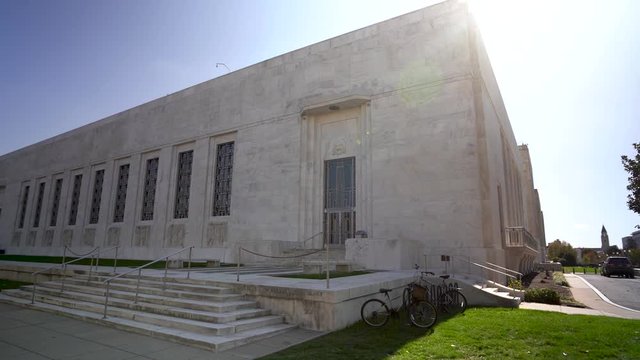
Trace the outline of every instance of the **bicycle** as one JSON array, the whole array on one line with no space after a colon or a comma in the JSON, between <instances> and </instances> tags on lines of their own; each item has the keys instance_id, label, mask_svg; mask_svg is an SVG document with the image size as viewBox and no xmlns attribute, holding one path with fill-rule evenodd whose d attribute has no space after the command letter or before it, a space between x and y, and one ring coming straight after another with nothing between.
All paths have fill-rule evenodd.
<instances>
[{"instance_id":1,"label":"bicycle","mask_svg":"<svg viewBox=\"0 0 640 360\"><path fill-rule=\"evenodd\" d=\"M461 289L456 287L449 287L445 281L450 278L450 275L438 275L442 280L441 288L446 289L437 298L436 305L445 312L453 315L458 314L462 314L466 309L468 303L466 298L461 291ZM433 285L430 281L426 280L426 275L430 275L435 276L435 273L426 271L428 272L421 272L421 280L428 284Z\"/></svg>"},{"instance_id":2,"label":"bicycle","mask_svg":"<svg viewBox=\"0 0 640 360\"><path fill-rule=\"evenodd\" d=\"M366 324L375 327L380 327L385 325L391 316L399 313L402 308L407 308L409 315L410 322L414 325L421 328L429 328L435 324L437 320L437 310L429 301L410 301L408 305L404 301L404 295L408 289L403 290L403 304L396 310L392 305L392 300L389 295L390 289L382 288L378 291L386 296L387 302L377 299L371 299L366 301L361 308L361 317Z\"/></svg>"}]
</instances>

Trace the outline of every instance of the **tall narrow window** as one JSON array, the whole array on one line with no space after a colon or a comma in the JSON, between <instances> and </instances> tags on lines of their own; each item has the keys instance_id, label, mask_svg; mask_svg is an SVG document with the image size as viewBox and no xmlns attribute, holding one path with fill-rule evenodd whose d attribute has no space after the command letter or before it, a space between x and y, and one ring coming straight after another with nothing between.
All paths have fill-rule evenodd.
<instances>
[{"instance_id":1,"label":"tall narrow window","mask_svg":"<svg viewBox=\"0 0 640 360\"><path fill-rule=\"evenodd\" d=\"M193 150L192 150L179 153L176 192L174 212L174 218L187 218L188 216L190 181L191 177L193 156Z\"/></svg>"},{"instance_id":2,"label":"tall narrow window","mask_svg":"<svg viewBox=\"0 0 640 360\"><path fill-rule=\"evenodd\" d=\"M94 224L98 223L99 219L99 214L101 202L101 196L103 184L104 176L104 170L98 170L95 174L93 194L92 198L90 218L89 224Z\"/></svg>"},{"instance_id":3,"label":"tall narrow window","mask_svg":"<svg viewBox=\"0 0 640 360\"><path fill-rule=\"evenodd\" d=\"M21 209L18 227L20 229L24 227L24 219L25 221L27 203L30 187L28 186L27 185L24 189L23 195L21 203Z\"/></svg>"},{"instance_id":4,"label":"tall narrow window","mask_svg":"<svg viewBox=\"0 0 640 360\"><path fill-rule=\"evenodd\" d=\"M56 180L55 185L53 199L51 209L50 226L56 226L57 220L60 201L63 178L62 180L61 178Z\"/></svg>"},{"instance_id":5,"label":"tall narrow window","mask_svg":"<svg viewBox=\"0 0 640 360\"><path fill-rule=\"evenodd\" d=\"M155 157L157 158L148 159L146 165L146 171L144 184L143 197L141 220L144 221L149 220L153 220L155 195L157 178L159 161L159 158Z\"/></svg>"},{"instance_id":6,"label":"tall narrow window","mask_svg":"<svg viewBox=\"0 0 640 360\"><path fill-rule=\"evenodd\" d=\"M41 182L39 185L37 200L34 218L33 227L36 228L39 226L41 211L43 200L44 195L45 183Z\"/></svg>"},{"instance_id":7,"label":"tall narrow window","mask_svg":"<svg viewBox=\"0 0 640 360\"><path fill-rule=\"evenodd\" d=\"M232 177L234 154L234 142L228 142L217 146L216 166L214 183L213 216L225 216L230 215L230 204Z\"/></svg>"},{"instance_id":8,"label":"tall narrow window","mask_svg":"<svg viewBox=\"0 0 640 360\"><path fill-rule=\"evenodd\" d=\"M82 174L75 175L74 181L70 208L68 225L75 225L77 217L79 204L79 200L82 181Z\"/></svg>"},{"instance_id":9,"label":"tall narrow window","mask_svg":"<svg viewBox=\"0 0 640 360\"><path fill-rule=\"evenodd\" d=\"M116 193L113 222L123 222L124 217L124 213L126 201L126 196L128 183L129 173L129 164L120 165L119 172Z\"/></svg>"}]
</instances>

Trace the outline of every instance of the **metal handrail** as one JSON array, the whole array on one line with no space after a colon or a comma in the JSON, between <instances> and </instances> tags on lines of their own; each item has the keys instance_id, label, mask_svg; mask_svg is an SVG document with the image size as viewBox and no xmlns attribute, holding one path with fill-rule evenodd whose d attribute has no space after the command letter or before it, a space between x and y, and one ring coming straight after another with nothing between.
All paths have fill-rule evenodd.
<instances>
[{"instance_id":1,"label":"metal handrail","mask_svg":"<svg viewBox=\"0 0 640 360\"><path fill-rule=\"evenodd\" d=\"M506 276L517 280L517 277L513 275L485 266L474 262L470 262L470 264L499 274L504 275Z\"/></svg>"},{"instance_id":2,"label":"metal handrail","mask_svg":"<svg viewBox=\"0 0 640 360\"><path fill-rule=\"evenodd\" d=\"M486 270L512 278L518 280L523 275L516 271L499 266L492 263L486 262L484 263L486 264L500 268L503 270L509 271L521 276L515 276L511 274L478 263L470 260L472 258L467 259L463 256L458 256L454 255L453 258L458 258L467 263Z\"/></svg>"},{"instance_id":3,"label":"metal handrail","mask_svg":"<svg viewBox=\"0 0 640 360\"><path fill-rule=\"evenodd\" d=\"M520 278L521 278L525 275L523 273L510 269L506 268L490 262L486 262L484 263L505 271L512 273L516 275Z\"/></svg>"},{"instance_id":4,"label":"metal handrail","mask_svg":"<svg viewBox=\"0 0 640 360\"><path fill-rule=\"evenodd\" d=\"M64 274L67 265L75 262L89 257L93 257L95 251L101 248L97 247L91 251L87 254L79 258L66 262L64 262L65 257L63 257L63 263L60 264L62 279L63 279L61 288L61 292L65 291L64 290L64 280L66 275ZM37 275L53 269L59 266L57 264L42 270L34 272L31 275L33 284L31 304L35 304L35 296L37 284ZM65 245L65 253L67 247ZM94 266L92 262L91 267Z\"/></svg>"},{"instance_id":5,"label":"metal handrail","mask_svg":"<svg viewBox=\"0 0 640 360\"><path fill-rule=\"evenodd\" d=\"M306 248L306 246L307 242L313 239L319 235L322 235L323 233L323 231L321 231L313 235L302 241L300 242L302 243L304 248ZM324 247L324 244L323 245Z\"/></svg>"},{"instance_id":6,"label":"metal handrail","mask_svg":"<svg viewBox=\"0 0 640 360\"><path fill-rule=\"evenodd\" d=\"M165 256L158 258L143 265L120 274L116 275L105 280L103 282L106 286L103 319L107 319L107 312L109 295L110 285L111 281L120 278L133 272L138 271L138 274L136 286L136 291L134 299L134 303L137 304L139 289L141 274L141 270L164 259L165 261L165 272L163 278L163 292L166 287L166 280L168 269L168 258L181 253L189 249L189 252L187 278L190 276L192 253L194 246L190 246Z\"/></svg>"},{"instance_id":7,"label":"metal handrail","mask_svg":"<svg viewBox=\"0 0 640 360\"><path fill-rule=\"evenodd\" d=\"M329 289L330 287L330 280L329 257L329 252L330 248L326 240L325 242L324 240L322 249L316 250L309 253L299 255L289 256L276 256L260 254L244 248L240 246L238 248L238 254L236 274L236 281L239 282L240 280L240 270L242 251L248 252L254 255L269 258L295 258L302 257L310 255L315 254L321 251L326 250L326 288ZM303 241L307 241L312 238L324 232L320 232L307 239Z\"/></svg>"}]
</instances>

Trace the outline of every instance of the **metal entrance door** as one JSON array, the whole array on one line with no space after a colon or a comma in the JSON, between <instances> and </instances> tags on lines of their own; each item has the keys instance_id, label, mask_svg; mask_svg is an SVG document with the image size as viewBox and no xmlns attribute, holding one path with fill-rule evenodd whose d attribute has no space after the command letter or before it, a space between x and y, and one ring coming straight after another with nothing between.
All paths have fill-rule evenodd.
<instances>
[{"instance_id":1,"label":"metal entrance door","mask_svg":"<svg viewBox=\"0 0 640 360\"><path fill-rule=\"evenodd\" d=\"M338 159L325 161L324 196L324 233L325 241L334 245L343 245L347 238L353 238L356 226L355 221L355 157Z\"/></svg>"}]
</instances>

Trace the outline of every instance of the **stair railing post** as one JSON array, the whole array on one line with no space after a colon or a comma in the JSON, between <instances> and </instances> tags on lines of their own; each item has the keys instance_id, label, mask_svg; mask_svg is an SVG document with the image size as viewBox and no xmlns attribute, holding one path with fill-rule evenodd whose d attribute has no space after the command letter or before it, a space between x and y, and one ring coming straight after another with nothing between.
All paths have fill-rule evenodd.
<instances>
[{"instance_id":1,"label":"stair railing post","mask_svg":"<svg viewBox=\"0 0 640 360\"><path fill-rule=\"evenodd\" d=\"M118 252L118 246L116 246L115 250L115 254L113 270L114 274L116 273L117 264Z\"/></svg>"},{"instance_id":2,"label":"stair railing post","mask_svg":"<svg viewBox=\"0 0 640 360\"><path fill-rule=\"evenodd\" d=\"M66 261L66 256L67 246L65 245L64 247L62 261L61 266L62 268L62 266Z\"/></svg>"},{"instance_id":3,"label":"stair railing post","mask_svg":"<svg viewBox=\"0 0 640 360\"><path fill-rule=\"evenodd\" d=\"M87 282L87 284L89 284L91 280L92 272L93 268L93 264L95 255L92 255L91 258L90 265L89 276Z\"/></svg>"},{"instance_id":4,"label":"stair railing post","mask_svg":"<svg viewBox=\"0 0 640 360\"><path fill-rule=\"evenodd\" d=\"M66 278L66 264L67 263L63 264L62 272L61 274L62 278L61 283L61 293L65 292L64 291L65 282Z\"/></svg>"},{"instance_id":5,"label":"stair railing post","mask_svg":"<svg viewBox=\"0 0 640 360\"><path fill-rule=\"evenodd\" d=\"M165 268L163 280L163 286L162 290L165 291L166 287L166 281L168 269L168 265L169 257L166 257L165 260Z\"/></svg>"},{"instance_id":6,"label":"stair railing post","mask_svg":"<svg viewBox=\"0 0 640 360\"><path fill-rule=\"evenodd\" d=\"M36 274L32 274L32 279L33 287L31 303L32 304L36 303L35 302L35 295L37 283L37 276Z\"/></svg>"},{"instance_id":7,"label":"stair railing post","mask_svg":"<svg viewBox=\"0 0 640 360\"><path fill-rule=\"evenodd\" d=\"M107 317L107 311L109 295L110 285L110 281L107 281L106 286L105 299L104 308L103 319L106 319Z\"/></svg>"},{"instance_id":8,"label":"stair railing post","mask_svg":"<svg viewBox=\"0 0 640 360\"><path fill-rule=\"evenodd\" d=\"M96 273L98 273L98 269L100 257L100 248L98 248L98 252L96 256L97 256L96 265Z\"/></svg>"},{"instance_id":9,"label":"stair railing post","mask_svg":"<svg viewBox=\"0 0 640 360\"><path fill-rule=\"evenodd\" d=\"M330 287L330 278L329 259L329 246L328 237L327 235L325 243L326 249L326 288L329 289Z\"/></svg>"},{"instance_id":10,"label":"stair railing post","mask_svg":"<svg viewBox=\"0 0 640 360\"><path fill-rule=\"evenodd\" d=\"M239 282L240 272L241 254L241 248L239 245L238 250L237 267L237 282Z\"/></svg>"},{"instance_id":11,"label":"stair railing post","mask_svg":"<svg viewBox=\"0 0 640 360\"><path fill-rule=\"evenodd\" d=\"M135 304L137 304L138 298L139 289L141 274L142 269L139 269L138 272L138 276L137 280L136 291L134 301Z\"/></svg>"},{"instance_id":12,"label":"stair railing post","mask_svg":"<svg viewBox=\"0 0 640 360\"><path fill-rule=\"evenodd\" d=\"M189 249L188 267L187 275L187 279L191 278L190 277L191 264L192 258L192 251L193 247L192 245Z\"/></svg>"}]
</instances>

